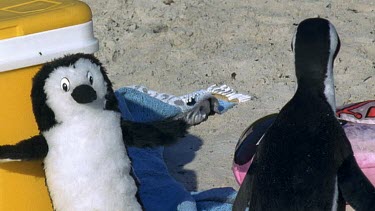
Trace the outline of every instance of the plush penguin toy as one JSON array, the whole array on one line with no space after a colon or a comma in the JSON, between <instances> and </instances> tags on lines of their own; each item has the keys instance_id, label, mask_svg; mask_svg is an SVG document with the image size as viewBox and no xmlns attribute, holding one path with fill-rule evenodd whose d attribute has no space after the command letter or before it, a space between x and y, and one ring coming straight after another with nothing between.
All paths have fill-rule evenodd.
<instances>
[{"instance_id":1,"label":"plush penguin toy","mask_svg":"<svg viewBox=\"0 0 375 211\"><path fill-rule=\"evenodd\" d=\"M33 84L31 96L34 113L40 134L14 145L0 146L0 161L19 160L27 160L44 158L44 166L49 193L55 210L69 211L96 210L141 210L142 208L136 197L137 187L131 171L131 162L127 154L126 146L134 146L143 147L169 144L185 134L187 127L184 122L177 120L168 120L161 122L149 124L130 122L122 120L111 84L102 65L94 56L85 54L75 54L64 57L45 64L33 79Z\"/></svg>"},{"instance_id":2,"label":"plush penguin toy","mask_svg":"<svg viewBox=\"0 0 375 211\"><path fill-rule=\"evenodd\" d=\"M294 96L282 109L272 124L265 133L257 149L254 159L240 188L234 204L234 210L245 210L290 211L313 210L322 211L345 210L345 200L356 210L368 211L375 210L375 189L361 171L355 160L351 146L339 122L335 116L335 100L333 78L333 62L339 50L340 44L339 38L334 27L329 21L319 18L305 20L299 24L292 45L295 58L295 65L298 87Z\"/></svg>"}]
</instances>

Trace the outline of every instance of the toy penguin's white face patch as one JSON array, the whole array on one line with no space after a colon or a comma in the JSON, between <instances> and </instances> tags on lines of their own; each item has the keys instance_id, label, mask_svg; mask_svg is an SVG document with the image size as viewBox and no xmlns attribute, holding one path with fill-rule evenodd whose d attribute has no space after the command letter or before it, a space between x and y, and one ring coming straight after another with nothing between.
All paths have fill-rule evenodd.
<instances>
[{"instance_id":1,"label":"toy penguin's white face patch","mask_svg":"<svg viewBox=\"0 0 375 211\"><path fill-rule=\"evenodd\" d=\"M83 112L88 109L103 109L105 105L105 97L107 90L107 85L100 70L100 66L93 63L90 60L81 58L74 64L68 67L58 67L50 74L45 83L44 90L47 96L47 104L54 112L56 120L60 122L67 118L70 118ZM86 85L84 86L94 90L96 95L95 99L86 103L79 103L73 98L72 94L77 87L82 85ZM83 93L83 98L85 95L87 93Z\"/></svg>"}]
</instances>

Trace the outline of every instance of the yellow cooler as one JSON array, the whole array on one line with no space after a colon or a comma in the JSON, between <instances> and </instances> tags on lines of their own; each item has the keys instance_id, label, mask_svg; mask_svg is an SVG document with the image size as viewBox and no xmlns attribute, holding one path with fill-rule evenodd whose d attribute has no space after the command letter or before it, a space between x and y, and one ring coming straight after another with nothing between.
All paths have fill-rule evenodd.
<instances>
[{"instance_id":1,"label":"yellow cooler","mask_svg":"<svg viewBox=\"0 0 375 211\"><path fill-rule=\"evenodd\" d=\"M98 40L93 36L92 17L90 8L82 2L74 0L0 0L0 145L13 144L38 134L37 126L33 115L30 96L32 78L42 64L56 58L67 54L80 52L85 53L93 53L98 50ZM0 211L40 211L53 210L45 183L44 173L41 161L25 161L21 162L0 163Z\"/></svg>"}]
</instances>

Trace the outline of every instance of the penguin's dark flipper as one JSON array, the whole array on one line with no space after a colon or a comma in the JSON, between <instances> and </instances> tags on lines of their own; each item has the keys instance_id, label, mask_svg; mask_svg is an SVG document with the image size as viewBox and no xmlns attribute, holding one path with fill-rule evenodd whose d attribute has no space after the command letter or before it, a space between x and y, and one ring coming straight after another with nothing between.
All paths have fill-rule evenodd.
<instances>
[{"instance_id":1,"label":"penguin's dark flipper","mask_svg":"<svg viewBox=\"0 0 375 211\"><path fill-rule=\"evenodd\" d=\"M256 162L254 162L250 167L245 177L238 192L235 200L233 206L233 211L243 211L248 210L246 209L250 207L251 196L252 197L251 193L252 183L256 166Z\"/></svg>"},{"instance_id":2,"label":"penguin's dark flipper","mask_svg":"<svg viewBox=\"0 0 375 211\"><path fill-rule=\"evenodd\" d=\"M249 175L246 175L246 176L237 194L235 201L233 205L233 211L245 211L248 206L248 205L250 198L248 189L250 188L250 182L249 184L250 178L249 180Z\"/></svg>"},{"instance_id":3,"label":"penguin's dark flipper","mask_svg":"<svg viewBox=\"0 0 375 211\"><path fill-rule=\"evenodd\" d=\"M33 160L42 159L47 155L48 151L48 147L47 143L45 139L42 135L38 135L22 141L14 145L6 145L0 146L0 162L16 161L29 160Z\"/></svg>"},{"instance_id":4,"label":"penguin's dark flipper","mask_svg":"<svg viewBox=\"0 0 375 211\"><path fill-rule=\"evenodd\" d=\"M360 169L354 157L355 156L349 156L343 163L339 169L338 174L338 181L339 187L344 199L357 211L366 211L375 210L375 188L363 173Z\"/></svg>"},{"instance_id":5,"label":"penguin's dark flipper","mask_svg":"<svg viewBox=\"0 0 375 211\"><path fill-rule=\"evenodd\" d=\"M149 147L164 146L169 145L174 143L181 137L185 136L189 127L187 123L182 120L168 119L162 121L156 122L144 123L128 121L122 120L121 124L123 135L124 142L127 146L140 147Z\"/></svg>"},{"instance_id":6,"label":"penguin's dark flipper","mask_svg":"<svg viewBox=\"0 0 375 211\"><path fill-rule=\"evenodd\" d=\"M234 155L234 162L239 165L243 165L250 161L253 157L256 151L256 149L261 139L267 130L272 124L275 120L278 114L272 114L265 116L257 120L253 123L247 128L245 130L242 134L236 146L235 152Z\"/></svg>"}]
</instances>

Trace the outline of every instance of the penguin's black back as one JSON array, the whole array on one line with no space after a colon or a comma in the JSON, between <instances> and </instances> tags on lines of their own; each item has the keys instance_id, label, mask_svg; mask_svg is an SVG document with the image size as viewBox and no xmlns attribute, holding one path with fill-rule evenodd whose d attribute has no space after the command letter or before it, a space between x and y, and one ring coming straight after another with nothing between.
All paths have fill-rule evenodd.
<instances>
[{"instance_id":1,"label":"penguin's black back","mask_svg":"<svg viewBox=\"0 0 375 211\"><path fill-rule=\"evenodd\" d=\"M342 128L336 119L330 105L325 101L324 96L313 96L296 94L284 107L277 118L264 137L258 148L253 164L253 168L249 170L251 199L250 210L331 210L332 206L337 172L339 167L345 158L352 153L349 143Z\"/></svg>"}]
</instances>

